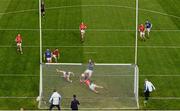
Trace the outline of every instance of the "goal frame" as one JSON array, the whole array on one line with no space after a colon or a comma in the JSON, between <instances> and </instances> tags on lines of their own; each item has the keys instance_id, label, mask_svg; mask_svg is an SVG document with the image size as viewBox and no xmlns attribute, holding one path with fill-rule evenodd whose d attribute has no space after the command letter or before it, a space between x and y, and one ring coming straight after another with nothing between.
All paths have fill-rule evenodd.
<instances>
[{"instance_id":1,"label":"goal frame","mask_svg":"<svg viewBox=\"0 0 180 111\"><path fill-rule=\"evenodd\" d=\"M128 63L127 64L111 63L95 63L95 65L108 66L106 65L117 66L127 66L134 65L134 94L137 105L137 109L139 109L139 69L137 65ZM41 71L40 78L40 84L39 82L40 86L39 91L39 95L38 97L40 98L38 106L39 109L41 109L40 106L41 103L40 103L42 99L43 89L43 75ZM79 66L84 64L82 63L43 63L46 65L77 65ZM131 109L133 108L128 108ZM43 65L42 63L41 65ZM109 107L108 109L110 109Z\"/></svg>"}]
</instances>

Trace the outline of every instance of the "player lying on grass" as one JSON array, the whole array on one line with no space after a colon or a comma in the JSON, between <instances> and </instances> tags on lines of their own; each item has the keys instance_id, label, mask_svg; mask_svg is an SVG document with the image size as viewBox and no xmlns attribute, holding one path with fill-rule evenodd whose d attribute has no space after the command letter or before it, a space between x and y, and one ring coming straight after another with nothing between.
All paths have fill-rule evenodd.
<instances>
[{"instance_id":1,"label":"player lying on grass","mask_svg":"<svg viewBox=\"0 0 180 111\"><path fill-rule=\"evenodd\" d=\"M103 88L103 87L96 84L91 81L89 80L91 79L87 79L83 82L89 87L89 89L96 93L97 93L99 92L95 89L99 88Z\"/></svg>"},{"instance_id":2,"label":"player lying on grass","mask_svg":"<svg viewBox=\"0 0 180 111\"><path fill-rule=\"evenodd\" d=\"M74 77L74 73L72 72L63 71L58 69L56 69L57 72L62 73L65 80L69 82L72 82L72 80L70 80L70 75L73 75Z\"/></svg>"},{"instance_id":3,"label":"player lying on grass","mask_svg":"<svg viewBox=\"0 0 180 111\"><path fill-rule=\"evenodd\" d=\"M22 47L22 38L20 34L19 33L16 37L15 41L17 45L17 52L21 52L19 53L23 54Z\"/></svg>"},{"instance_id":4,"label":"player lying on grass","mask_svg":"<svg viewBox=\"0 0 180 111\"><path fill-rule=\"evenodd\" d=\"M139 28L140 36L141 40L145 41L145 28L143 24L141 24L140 26L139 24L138 30Z\"/></svg>"},{"instance_id":5,"label":"player lying on grass","mask_svg":"<svg viewBox=\"0 0 180 111\"><path fill-rule=\"evenodd\" d=\"M84 74L88 74L89 79L92 75L95 63L94 65L94 62L90 59L89 59L87 68L84 73Z\"/></svg>"},{"instance_id":6,"label":"player lying on grass","mask_svg":"<svg viewBox=\"0 0 180 111\"><path fill-rule=\"evenodd\" d=\"M53 51L52 55L52 59L53 57L56 63L59 62L57 60L59 59L60 55L59 50L57 48Z\"/></svg>"},{"instance_id":7,"label":"player lying on grass","mask_svg":"<svg viewBox=\"0 0 180 111\"><path fill-rule=\"evenodd\" d=\"M147 35L148 39L149 37L149 36L152 26L151 22L147 20L145 23L145 26L148 37Z\"/></svg>"},{"instance_id":8,"label":"player lying on grass","mask_svg":"<svg viewBox=\"0 0 180 111\"><path fill-rule=\"evenodd\" d=\"M46 59L47 62L50 63L52 62L52 54L50 50L48 49L46 49L46 52L44 54L44 61Z\"/></svg>"},{"instance_id":9,"label":"player lying on grass","mask_svg":"<svg viewBox=\"0 0 180 111\"><path fill-rule=\"evenodd\" d=\"M87 26L82 22L79 27L80 28L81 38L82 43L84 40L85 29L87 29Z\"/></svg>"}]
</instances>

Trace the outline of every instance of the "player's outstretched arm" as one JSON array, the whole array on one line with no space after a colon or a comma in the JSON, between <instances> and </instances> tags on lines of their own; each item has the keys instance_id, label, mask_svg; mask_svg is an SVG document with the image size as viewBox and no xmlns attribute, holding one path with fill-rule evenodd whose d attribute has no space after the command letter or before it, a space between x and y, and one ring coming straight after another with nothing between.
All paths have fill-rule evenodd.
<instances>
[{"instance_id":1,"label":"player's outstretched arm","mask_svg":"<svg viewBox=\"0 0 180 111\"><path fill-rule=\"evenodd\" d=\"M57 69L56 70L57 72L64 73L66 71L64 71Z\"/></svg>"}]
</instances>

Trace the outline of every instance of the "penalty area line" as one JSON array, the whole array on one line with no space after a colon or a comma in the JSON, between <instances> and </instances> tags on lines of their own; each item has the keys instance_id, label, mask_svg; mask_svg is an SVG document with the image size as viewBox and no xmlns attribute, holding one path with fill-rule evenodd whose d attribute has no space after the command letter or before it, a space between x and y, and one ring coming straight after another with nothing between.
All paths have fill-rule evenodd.
<instances>
[{"instance_id":1,"label":"penalty area line","mask_svg":"<svg viewBox=\"0 0 180 111\"><path fill-rule=\"evenodd\" d=\"M75 46L47 46L45 45L41 47L46 48L48 47L49 48L59 47L57 48L134 48L135 46L120 46L116 45L112 46L114 45L110 46L102 46L104 45L95 46L91 45L93 46L77 46L79 45ZM179 49L180 47L180 46L147 46L143 45L145 46L137 46L139 48L147 48L162 49ZM18 46L13 45L15 46L9 45L0 45L0 48L11 48L15 47L14 48ZM34 45L30 45L28 46L27 44L26 46L22 46L22 47L27 48L38 48L41 46L35 46L37 45L32 46Z\"/></svg>"},{"instance_id":2,"label":"penalty area line","mask_svg":"<svg viewBox=\"0 0 180 111\"><path fill-rule=\"evenodd\" d=\"M84 52L84 54L96 54L98 52Z\"/></svg>"},{"instance_id":3,"label":"penalty area line","mask_svg":"<svg viewBox=\"0 0 180 111\"><path fill-rule=\"evenodd\" d=\"M150 99L159 100L180 100L180 97L153 97Z\"/></svg>"},{"instance_id":4,"label":"penalty area line","mask_svg":"<svg viewBox=\"0 0 180 111\"><path fill-rule=\"evenodd\" d=\"M0 99L34 99L38 97L34 97L24 96L0 96Z\"/></svg>"}]
</instances>

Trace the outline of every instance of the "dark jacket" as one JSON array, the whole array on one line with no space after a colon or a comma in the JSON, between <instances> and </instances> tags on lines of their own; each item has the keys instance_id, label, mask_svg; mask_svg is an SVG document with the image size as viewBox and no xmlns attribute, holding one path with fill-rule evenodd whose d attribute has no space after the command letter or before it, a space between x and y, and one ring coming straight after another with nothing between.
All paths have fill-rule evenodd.
<instances>
[{"instance_id":1,"label":"dark jacket","mask_svg":"<svg viewBox=\"0 0 180 111\"><path fill-rule=\"evenodd\" d=\"M79 101L75 99L71 101L71 109L74 110L78 110L78 105L80 105Z\"/></svg>"}]
</instances>

